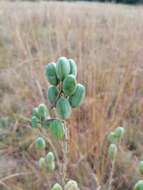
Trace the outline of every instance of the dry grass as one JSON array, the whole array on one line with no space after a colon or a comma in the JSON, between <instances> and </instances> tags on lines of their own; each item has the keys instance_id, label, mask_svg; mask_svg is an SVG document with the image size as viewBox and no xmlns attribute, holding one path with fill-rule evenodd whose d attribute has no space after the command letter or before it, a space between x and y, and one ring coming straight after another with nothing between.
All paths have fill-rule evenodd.
<instances>
[{"instance_id":1,"label":"dry grass","mask_svg":"<svg viewBox=\"0 0 143 190\"><path fill-rule=\"evenodd\" d=\"M48 178L43 174L39 173L31 160L35 154L34 149L31 153L28 148L35 136L28 127L23 117L29 117L33 105L36 105L46 97L47 83L43 73L45 64L55 60L62 55L75 59L78 65L79 72L78 79L86 85L87 91L87 96L86 101L80 110L75 110L69 124L71 131L70 153L71 159L71 163L69 167L69 175L78 180L82 190L95 190L95 174L101 184L107 182L109 168L110 164L107 158L106 151L107 143L105 143L106 134L111 130L119 125L125 126L127 132L119 158L116 166L115 181L115 189L121 190L125 189L131 190L134 183L138 177L135 167L138 159L142 159L143 141L143 134L142 130L143 118L143 58L142 54L143 50L142 42L143 36L143 8L110 4L68 3L23 3L0 3L0 103L0 115L10 117L13 123L11 128L4 127L6 140L2 146L1 151L4 156L4 160L8 159L5 165L1 155L2 162L0 162L0 176L2 177L18 172L33 172L22 179L21 176L4 181L0 181L5 188L10 187L11 190L39 190L37 189L45 190L48 185ZM42 90L43 94L39 93L39 85ZM102 189L107 189L104 184ZM84 159L79 162L82 157ZM14 167L17 162L17 167Z\"/></svg>"}]
</instances>

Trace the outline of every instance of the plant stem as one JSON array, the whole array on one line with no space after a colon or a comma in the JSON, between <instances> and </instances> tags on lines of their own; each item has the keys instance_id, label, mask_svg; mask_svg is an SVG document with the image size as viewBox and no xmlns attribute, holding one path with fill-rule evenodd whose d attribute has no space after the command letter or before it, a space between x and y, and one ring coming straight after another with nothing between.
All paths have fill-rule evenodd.
<instances>
[{"instance_id":1,"label":"plant stem","mask_svg":"<svg viewBox=\"0 0 143 190\"><path fill-rule=\"evenodd\" d=\"M108 190L112 190L113 177L115 165L115 159L113 159L111 165L111 170L109 180Z\"/></svg>"},{"instance_id":2,"label":"plant stem","mask_svg":"<svg viewBox=\"0 0 143 190\"><path fill-rule=\"evenodd\" d=\"M63 142L63 165L62 178L62 182L64 186L66 179L67 175L67 171L68 159L68 145L69 135L69 131L67 127L66 126L66 122L64 122L65 124L65 140Z\"/></svg>"}]
</instances>

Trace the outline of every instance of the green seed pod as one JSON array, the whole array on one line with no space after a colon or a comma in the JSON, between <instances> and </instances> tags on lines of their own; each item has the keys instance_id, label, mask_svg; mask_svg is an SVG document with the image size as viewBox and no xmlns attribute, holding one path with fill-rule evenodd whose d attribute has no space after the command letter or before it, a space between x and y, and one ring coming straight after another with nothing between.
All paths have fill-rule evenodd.
<instances>
[{"instance_id":1,"label":"green seed pod","mask_svg":"<svg viewBox=\"0 0 143 190\"><path fill-rule=\"evenodd\" d=\"M135 184L134 189L135 190L143 190L143 180L140 180Z\"/></svg>"},{"instance_id":2,"label":"green seed pod","mask_svg":"<svg viewBox=\"0 0 143 190\"><path fill-rule=\"evenodd\" d=\"M66 185L65 184L64 190L79 190L79 188L77 182L73 180L69 180Z\"/></svg>"},{"instance_id":3,"label":"green seed pod","mask_svg":"<svg viewBox=\"0 0 143 190\"><path fill-rule=\"evenodd\" d=\"M81 84L77 84L76 87L75 92L74 90L73 96L72 94L69 98L69 100L71 107L74 107L72 108L80 106L83 102L85 97L85 87Z\"/></svg>"},{"instance_id":4,"label":"green seed pod","mask_svg":"<svg viewBox=\"0 0 143 190\"><path fill-rule=\"evenodd\" d=\"M38 128L40 123L39 119L35 116L32 116L32 118L31 123L33 128Z\"/></svg>"},{"instance_id":5,"label":"green seed pod","mask_svg":"<svg viewBox=\"0 0 143 190\"><path fill-rule=\"evenodd\" d=\"M63 90L65 94L65 95L69 96L73 94L76 88L76 80L74 75L69 75L64 79L63 84Z\"/></svg>"},{"instance_id":6,"label":"green seed pod","mask_svg":"<svg viewBox=\"0 0 143 190\"><path fill-rule=\"evenodd\" d=\"M109 156L111 160L114 160L116 157L118 149L117 148L116 144L110 144L108 151Z\"/></svg>"},{"instance_id":7,"label":"green seed pod","mask_svg":"<svg viewBox=\"0 0 143 190\"><path fill-rule=\"evenodd\" d=\"M69 73L70 71L70 65L68 59L65 57L60 57L57 62L56 68L56 72L58 77L61 81L65 79Z\"/></svg>"},{"instance_id":8,"label":"green seed pod","mask_svg":"<svg viewBox=\"0 0 143 190\"><path fill-rule=\"evenodd\" d=\"M35 145L37 149L45 149L46 145L46 143L43 137L38 137L35 142Z\"/></svg>"},{"instance_id":9,"label":"green seed pod","mask_svg":"<svg viewBox=\"0 0 143 190\"><path fill-rule=\"evenodd\" d=\"M40 169L42 169L46 168L45 158L43 157L42 156L39 160L39 165Z\"/></svg>"},{"instance_id":10,"label":"green seed pod","mask_svg":"<svg viewBox=\"0 0 143 190\"><path fill-rule=\"evenodd\" d=\"M115 134L118 139L119 139L123 138L125 131L126 130L122 127L117 127L115 130Z\"/></svg>"},{"instance_id":11,"label":"green seed pod","mask_svg":"<svg viewBox=\"0 0 143 190\"><path fill-rule=\"evenodd\" d=\"M107 138L110 143L115 143L117 140L117 138L114 132L110 132Z\"/></svg>"},{"instance_id":12,"label":"green seed pod","mask_svg":"<svg viewBox=\"0 0 143 190\"><path fill-rule=\"evenodd\" d=\"M36 107L32 109L32 116L37 116L35 117L39 118L38 108Z\"/></svg>"},{"instance_id":13,"label":"green seed pod","mask_svg":"<svg viewBox=\"0 0 143 190\"><path fill-rule=\"evenodd\" d=\"M63 190L62 186L60 184L56 183L52 188L51 190Z\"/></svg>"},{"instance_id":14,"label":"green seed pod","mask_svg":"<svg viewBox=\"0 0 143 190\"><path fill-rule=\"evenodd\" d=\"M77 74L77 66L74 60L73 59L69 59L70 67L70 73L68 74L73 74L76 78Z\"/></svg>"},{"instance_id":15,"label":"green seed pod","mask_svg":"<svg viewBox=\"0 0 143 190\"><path fill-rule=\"evenodd\" d=\"M56 86L59 82L59 81L56 74L56 63L50 63L46 65L46 69L45 73L48 81L49 81L49 83Z\"/></svg>"},{"instance_id":16,"label":"green seed pod","mask_svg":"<svg viewBox=\"0 0 143 190\"><path fill-rule=\"evenodd\" d=\"M59 92L57 88L54 86L50 86L48 89L48 100L49 100L51 104L55 104L56 103Z\"/></svg>"},{"instance_id":17,"label":"green seed pod","mask_svg":"<svg viewBox=\"0 0 143 190\"><path fill-rule=\"evenodd\" d=\"M56 111L59 116L63 119L68 119L70 117L71 113L71 107L68 100L66 98L62 97L60 97L57 102L56 105Z\"/></svg>"},{"instance_id":18,"label":"green seed pod","mask_svg":"<svg viewBox=\"0 0 143 190\"><path fill-rule=\"evenodd\" d=\"M64 127L64 123L61 121L57 119L55 119L51 122L50 126L50 130L54 138L56 138L58 140L63 140L64 138L65 132Z\"/></svg>"},{"instance_id":19,"label":"green seed pod","mask_svg":"<svg viewBox=\"0 0 143 190\"><path fill-rule=\"evenodd\" d=\"M143 161L140 161L139 166L139 170L142 175L143 173Z\"/></svg>"},{"instance_id":20,"label":"green seed pod","mask_svg":"<svg viewBox=\"0 0 143 190\"><path fill-rule=\"evenodd\" d=\"M47 165L48 172L53 172L55 169L55 161L50 161L52 162L46 162L46 167Z\"/></svg>"},{"instance_id":21,"label":"green seed pod","mask_svg":"<svg viewBox=\"0 0 143 190\"><path fill-rule=\"evenodd\" d=\"M55 156L54 156L53 152L49 152L46 156L46 158L45 158L47 162L50 162L55 160Z\"/></svg>"},{"instance_id":22,"label":"green seed pod","mask_svg":"<svg viewBox=\"0 0 143 190\"><path fill-rule=\"evenodd\" d=\"M42 119L45 119L46 118L48 114L48 110L46 105L43 103L39 105L38 108L39 117Z\"/></svg>"}]
</instances>

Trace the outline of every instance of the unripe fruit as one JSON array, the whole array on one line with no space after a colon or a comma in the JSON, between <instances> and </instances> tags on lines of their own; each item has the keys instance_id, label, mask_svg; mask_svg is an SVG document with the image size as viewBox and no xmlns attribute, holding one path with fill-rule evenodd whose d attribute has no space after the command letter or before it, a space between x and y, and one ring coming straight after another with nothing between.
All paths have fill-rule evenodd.
<instances>
[{"instance_id":1,"label":"unripe fruit","mask_svg":"<svg viewBox=\"0 0 143 190\"><path fill-rule=\"evenodd\" d=\"M54 161L55 160L55 156L54 156L53 152L49 152L46 156L46 161L49 162Z\"/></svg>"},{"instance_id":2,"label":"unripe fruit","mask_svg":"<svg viewBox=\"0 0 143 190\"><path fill-rule=\"evenodd\" d=\"M71 113L71 107L68 100L66 98L62 97L60 97L57 102L56 105L56 111L59 116L63 119L68 119L70 117Z\"/></svg>"},{"instance_id":3,"label":"unripe fruit","mask_svg":"<svg viewBox=\"0 0 143 190\"><path fill-rule=\"evenodd\" d=\"M70 65L68 59L65 57L60 57L57 62L56 68L56 72L58 77L61 81L65 79L69 73L70 71Z\"/></svg>"},{"instance_id":4,"label":"unripe fruit","mask_svg":"<svg viewBox=\"0 0 143 190\"><path fill-rule=\"evenodd\" d=\"M31 123L33 128L38 128L40 123L38 122L40 122L38 118L36 116L32 116L32 118Z\"/></svg>"},{"instance_id":5,"label":"unripe fruit","mask_svg":"<svg viewBox=\"0 0 143 190\"><path fill-rule=\"evenodd\" d=\"M125 131L126 130L122 127L117 127L115 130L115 134L118 139L119 139L123 138Z\"/></svg>"},{"instance_id":6,"label":"unripe fruit","mask_svg":"<svg viewBox=\"0 0 143 190\"><path fill-rule=\"evenodd\" d=\"M43 157L42 156L39 160L39 165L40 169L44 169L46 167L45 158Z\"/></svg>"},{"instance_id":7,"label":"unripe fruit","mask_svg":"<svg viewBox=\"0 0 143 190\"><path fill-rule=\"evenodd\" d=\"M50 86L48 89L48 100L49 100L51 104L55 104L56 103L59 92L57 88L54 86Z\"/></svg>"},{"instance_id":8,"label":"unripe fruit","mask_svg":"<svg viewBox=\"0 0 143 190\"><path fill-rule=\"evenodd\" d=\"M58 140L63 140L64 138L65 132L64 127L64 123L61 121L57 119L55 119L51 122L50 129L50 130L54 138L56 138Z\"/></svg>"},{"instance_id":9,"label":"unripe fruit","mask_svg":"<svg viewBox=\"0 0 143 190\"><path fill-rule=\"evenodd\" d=\"M110 143L115 143L117 140L117 138L114 132L110 132L107 138Z\"/></svg>"},{"instance_id":10,"label":"unripe fruit","mask_svg":"<svg viewBox=\"0 0 143 190\"><path fill-rule=\"evenodd\" d=\"M48 110L45 104L43 103L39 105L38 108L39 117L42 119L45 119L46 118L48 114Z\"/></svg>"},{"instance_id":11,"label":"unripe fruit","mask_svg":"<svg viewBox=\"0 0 143 190\"><path fill-rule=\"evenodd\" d=\"M65 95L69 96L73 94L76 88L76 80L74 75L69 75L64 79L63 84L63 90L65 94Z\"/></svg>"},{"instance_id":12,"label":"unripe fruit","mask_svg":"<svg viewBox=\"0 0 143 190\"><path fill-rule=\"evenodd\" d=\"M140 180L135 184L134 189L135 190L143 190L143 180Z\"/></svg>"},{"instance_id":13,"label":"unripe fruit","mask_svg":"<svg viewBox=\"0 0 143 190\"><path fill-rule=\"evenodd\" d=\"M32 116L36 116L38 119L39 115L38 112L38 108L36 107L32 109Z\"/></svg>"},{"instance_id":14,"label":"unripe fruit","mask_svg":"<svg viewBox=\"0 0 143 190\"><path fill-rule=\"evenodd\" d=\"M118 149L117 148L116 144L110 144L108 151L109 156L111 160L114 160L116 158Z\"/></svg>"},{"instance_id":15,"label":"unripe fruit","mask_svg":"<svg viewBox=\"0 0 143 190\"><path fill-rule=\"evenodd\" d=\"M59 81L56 74L56 64L54 63L48 63L50 64L46 65L46 69L45 73L48 81L49 81L49 83L56 86L59 82Z\"/></svg>"},{"instance_id":16,"label":"unripe fruit","mask_svg":"<svg viewBox=\"0 0 143 190\"><path fill-rule=\"evenodd\" d=\"M51 190L63 190L63 189L60 184L56 183L52 188Z\"/></svg>"},{"instance_id":17,"label":"unripe fruit","mask_svg":"<svg viewBox=\"0 0 143 190\"><path fill-rule=\"evenodd\" d=\"M140 161L139 166L139 170L142 175L143 173L143 161Z\"/></svg>"},{"instance_id":18,"label":"unripe fruit","mask_svg":"<svg viewBox=\"0 0 143 190\"><path fill-rule=\"evenodd\" d=\"M77 182L73 180L69 180L71 181L68 181L64 188L64 190L79 190L79 188Z\"/></svg>"},{"instance_id":19,"label":"unripe fruit","mask_svg":"<svg viewBox=\"0 0 143 190\"><path fill-rule=\"evenodd\" d=\"M37 149L45 149L46 145L46 143L43 137L38 137L35 142L35 145Z\"/></svg>"},{"instance_id":20,"label":"unripe fruit","mask_svg":"<svg viewBox=\"0 0 143 190\"><path fill-rule=\"evenodd\" d=\"M52 162L46 162L46 167L47 165L48 172L53 172L55 169L55 161L50 161Z\"/></svg>"},{"instance_id":21,"label":"unripe fruit","mask_svg":"<svg viewBox=\"0 0 143 190\"><path fill-rule=\"evenodd\" d=\"M73 96L72 94L69 98L69 100L71 107L74 107L72 108L80 106L83 102L85 97L85 87L81 84L77 84L76 87L75 92L74 90Z\"/></svg>"},{"instance_id":22,"label":"unripe fruit","mask_svg":"<svg viewBox=\"0 0 143 190\"><path fill-rule=\"evenodd\" d=\"M69 59L70 67L70 73L68 74L73 74L76 78L77 74L77 66L74 60L73 59Z\"/></svg>"}]
</instances>

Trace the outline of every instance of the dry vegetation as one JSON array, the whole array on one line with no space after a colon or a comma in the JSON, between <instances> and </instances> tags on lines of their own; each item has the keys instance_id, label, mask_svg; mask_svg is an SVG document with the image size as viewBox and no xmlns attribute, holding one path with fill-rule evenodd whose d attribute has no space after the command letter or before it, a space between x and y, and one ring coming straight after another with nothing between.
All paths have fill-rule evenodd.
<instances>
[{"instance_id":1,"label":"dry vegetation","mask_svg":"<svg viewBox=\"0 0 143 190\"><path fill-rule=\"evenodd\" d=\"M110 163L107 156L107 144L105 139L108 132L120 125L126 127L126 136L117 160L114 185L116 190L131 190L134 184L139 177L136 167L138 159L143 158L143 53L143 7L133 7L110 4L62 3L1 3L0 8L0 115L0 186L0 190L4 190L8 189L13 190L47 190L48 183L52 183L45 174L39 172L34 161L38 156L31 144L36 135L31 131L28 122L33 105L37 105L41 101L46 100L47 82L43 75L44 65L51 61L55 60L62 55L75 59L78 65L79 77L80 81L86 85L87 91L87 96L85 104L78 110L75 111L69 123L71 130L71 137L70 145L71 149L70 156L71 160L68 171L70 176L79 182L82 190L96 190L97 179L102 186L102 190L106 189L106 184L110 167Z\"/></svg>"}]
</instances>

